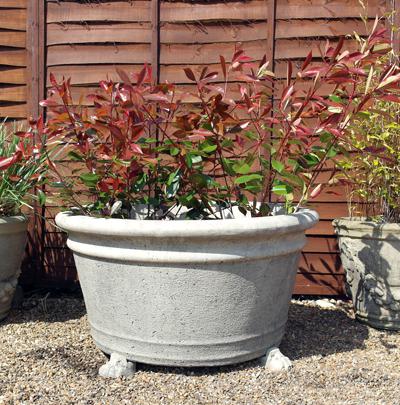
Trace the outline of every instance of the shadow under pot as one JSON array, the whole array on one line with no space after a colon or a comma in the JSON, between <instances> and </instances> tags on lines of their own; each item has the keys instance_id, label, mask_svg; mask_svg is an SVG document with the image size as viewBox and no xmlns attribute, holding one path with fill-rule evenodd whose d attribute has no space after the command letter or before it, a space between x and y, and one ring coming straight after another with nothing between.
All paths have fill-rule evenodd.
<instances>
[{"instance_id":1,"label":"shadow under pot","mask_svg":"<svg viewBox=\"0 0 400 405\"><path fill-rule=\"evenodd\" d=\"M1 260L0 267L0 321L6 318L10 310L17 284L26 243L27 235L27 219L23 216L13 216L11 217L0 217L0 256Z\"/></svg>"},{"instance_id":2,"label":"shadow under pot","mask_svg":"<svg viewBox=\"0 0 400 405\"><path fill-rule=\"evenodd\" d=\"M215 366L238 363L264 356L267 369L286 369L290 362L278 349L285 330L290 300L294 286L300 253L306 242L304 231L318 222L317 212L302 210L296 214L254 218L242 218L194 221L186 220L166 221L113 219L86 217L67 213L57 214L56 224L68 232L68 246L73 252L86 305L93 338L98 347L111 356L110 363L100 368L100 375L112 377L131 374L135 362L171 366Z\"/></svg>"},{"instance_id":3,"label":"shadow under pot","mask_svg":"<svg viewBox=\"0 0 400 405\"><path fill-rule=\"evenodd\" d=\"M383 224L358 218L359 219L342 218L333 222L338 239L341 258L346 275L347 289L352 299L356 317L360 321L379 329L400 330L400 224Z\"/></svg>"}]
</instances>

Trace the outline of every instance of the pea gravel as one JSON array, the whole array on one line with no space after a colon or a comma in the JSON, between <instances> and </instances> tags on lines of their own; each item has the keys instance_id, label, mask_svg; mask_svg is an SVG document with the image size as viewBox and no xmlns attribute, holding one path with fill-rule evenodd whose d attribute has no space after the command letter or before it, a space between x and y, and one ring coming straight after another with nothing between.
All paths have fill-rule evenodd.
<instances>
[{"instance_id":1,"label":"pea gravel","mask_svg":"<svg viewBox=\"0 0 400 405\"><path fill-rule=\"evenodd\" d=\"M292 405L327 404L400 405L400 333L377 331L354 321L352 311L346 302L332 300L304 301L292 301L286 335L280 349L293 360L293 367L289 372L278 375L268 373L254 361L240 365L213 369L195 369L169 368L140 365L134 377L129 379L108 380L97 376L98 367L104 363L105 357L95 346L90 337L84 304L81 299L68 297L52 298L47 296L31 298L23 302L22 309L14 310L6 321L0 324L0 404L119 404L145 405L168 404L181 405L185 404Z\"/></svg>"}]
</instances>

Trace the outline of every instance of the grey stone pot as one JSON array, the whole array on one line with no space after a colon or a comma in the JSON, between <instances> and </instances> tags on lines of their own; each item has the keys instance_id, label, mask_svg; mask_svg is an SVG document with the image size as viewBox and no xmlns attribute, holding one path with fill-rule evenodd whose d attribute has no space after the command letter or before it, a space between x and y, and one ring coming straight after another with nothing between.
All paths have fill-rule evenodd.
<instances>
[{"instance_id":1,"label":"grey stone pot","mask_svg":"<svg viewBox=\"0 0 400 405\"><path fill-rule=\"evenodd\" d=\"M0 217L0 299L0 320L3 320L9 313L17 284L22 259L25 248L27 235L27 219L23 216L16 216L12 217Z\"/></svg>"},{"instance_id":2,"label":"grey stone pot","mask_svg":"<svg viewBox=\"0 0 400 405\"><path fill-rule=\"evenodd\" d=\"M380 224L370 221L344 218L338 219L333 222L338 238L342 261L346 274L346 279L348 290L352 298L357 319L373 327L381 329L400 330L400 224Z\"/></svg>"},{"instance_id":3,"label":"grey stone pot","mask_svg":"<svg viewBox=\"0 0 400 405\"><path fill-rule=\"evenodd\" d=\"M186 220L164 221L109 219L78 216L68 213L57 214L56 224L69 233L68 245L73 252L84 296L93 338L100 349L114 355L108 371L100 370L101 375L126 375L120 370L125 358L130 361L172 366L213 366L237 363L263 356L271 349L279 345L285 330L290 300L294 285L299 256L306 240L304 232L318 221L317 212L303 210L293 215L280 215L269 217L195 221ZM272 368L286 368L287 361L275 349L266 363Z\"/></svg>"}]
</instances>

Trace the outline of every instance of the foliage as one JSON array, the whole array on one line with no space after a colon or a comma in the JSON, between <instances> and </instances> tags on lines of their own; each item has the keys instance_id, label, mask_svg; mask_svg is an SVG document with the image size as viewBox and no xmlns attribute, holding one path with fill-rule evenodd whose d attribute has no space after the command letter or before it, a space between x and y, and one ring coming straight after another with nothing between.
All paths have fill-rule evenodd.
<instances>
[{"instance_id":1,"label":"foliage","mask_svg":"<svg viewBox=\"0 0 400 405\"><path fill-rule=\"evenodd\" d=\"M35 135L32 131L24 132L17 132L13 133L7 129L4 123L0 125L0 216L10 216L20 214L22 206L31 208L32 201L39 199L40 203L44 203L45 197L41 191L34 195L34 188L41 180L45 171L45 156L41 153L44 145L35 142ZM36 125L41 126L40 122Z\"/></svg>"},{"instance_id":2,"label":"foliage","mask_svg":"<svg viewBox=\"0 0 400 405\"><path fill-rule=\"evenodd\" d=\"M355 150L340 162L342 169L342 176L349 188L350 200L350 212L352 216L361 216L386 222L400 222L400 121L400 105L392 102L376 102L373 109L357 118L352 125L351 140Z\"/></svg>"},{"instance_id":3,"label":"foliage","mask_svg":"<svg viewBox=\"0 0 400 405\"><path fill-rule=\"evenodd\" d=\"M288 212L293 212L321 192L323 185L319 183L320 174L348 140L349 126L354 118L369 111L373 101L398 96L400 76L399 68L382 57L391 50L384 30L377 28L378 20L368 38L354 53L343 49L344 38L333 48L328 42L318 63L311 51L296 75L289 61L284 84L269 71L265 56L257 66L242 49L236 49L230 62L220 57L220 74L205 67L199 75L189 68L184 70L187 77L193 84L191 91L185 92L172 83L152 84L151 69L147 65L136 75L118 71L122 82L102 81L98 92L87 97L93 106L75 105L72 99L70 79L58 83L52 75L53 95L41 103L48 108L49 117L44 133L62 144L65 157L75 162L72 176L66 177L61 162L51 161L52 185L58 189L66 205L75 207L84 214L91 215L130 217L135 204L146 204L149 208L149 217L164 218L178 207L186 207L189 218L207 218L220 217L216 207L237 208L254 216L270 214L270 202L283 202ZM239 82L236 93L230 90L232 81ZM363 91L358 90L363 82ZM324 97L328 90L330 97Z\"/></svg>"}]
</instances>

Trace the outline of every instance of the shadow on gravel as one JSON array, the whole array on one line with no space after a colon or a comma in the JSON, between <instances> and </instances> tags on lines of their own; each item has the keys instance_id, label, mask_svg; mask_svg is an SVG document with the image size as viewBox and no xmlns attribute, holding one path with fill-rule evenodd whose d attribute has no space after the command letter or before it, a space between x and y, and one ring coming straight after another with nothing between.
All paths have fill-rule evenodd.
<instances>
[{"instance_id":1,"label":"shadow on gravel","mask_svg":"<svg viewBox=\"0 0 400 405\"><path fill-rule=\"evenodd\" d=\"M286 332L280 347L283 353L293 360L314 356L323 356L365 348L365 341L368 337L368 327L354 320L341 310L329 310L296 304L290 305L289 317Z\"/></svg>"},{"instance_id":2,"label":"shadow on gravel","mask_svg":"<svg viewBox=\"0 0 400 405\"><path fill-rule=\"evenodd\" d=\"M29 322L46 322L50 323L55 322L62 322L80 318L86 314L86 310L83 299L75 297L58 297L54 298L49 294L45 295L41 295L25 298L17 307L12 309L8 317L2 322L0 322L0 326L6 324L17 324Z\"/></svg>"},{"instance_id":3,"label":"shadow on gravel","mask_svg":"<svg viewBox=\"0 0 400 405\"><path fill-rule=\"evenodd\" d=\"M296 304L291 304L286 332L280 347L282 352L292 360L296 360L313 356L323 356L365 348L364 342L368 337L368 328L364 325L351 318L342 310L329 310ZM18 323L39 321L46 322L62 322L80 318L86 314L85 306L83 301L75 298L64 299L52 299L47 301L33 302L34 306L29 309L13 310L9 317L4 323ZM154 373L179 374L189 376L213 375L221 373L227 373L254 368L259 365L259 359L232 366L191 368L177 367L167 367L138 364L138 370ZM49 348L31 352L30 355L39 360L43 358L52 358L55 362L78 371L85 371L95 377L100 364L83 364L81 356L77 357L75 352L70 350L66 347L58 347L53 350ZM108 361L105 356L104 362Z\"/></svg>"}]
</instances>

